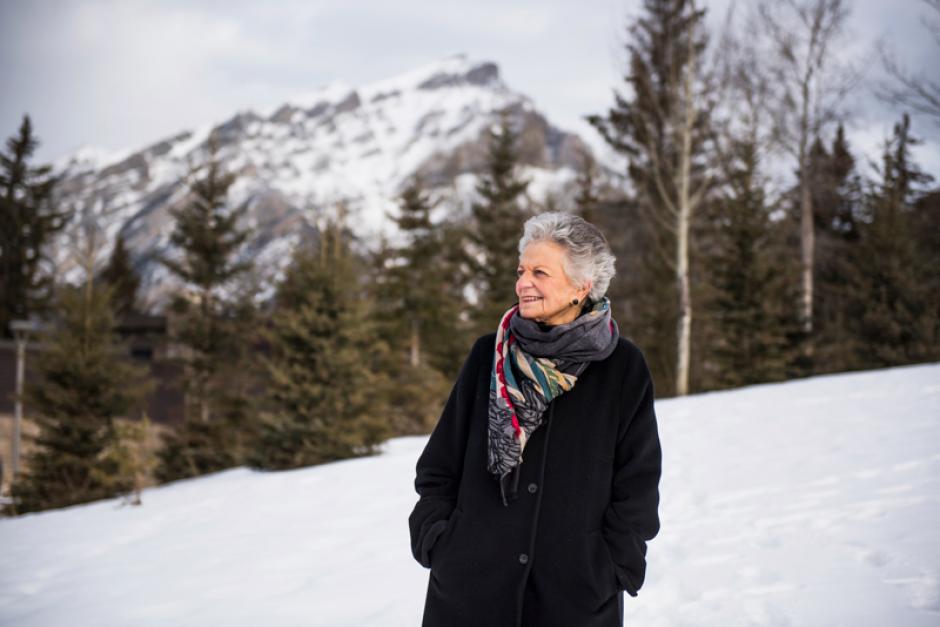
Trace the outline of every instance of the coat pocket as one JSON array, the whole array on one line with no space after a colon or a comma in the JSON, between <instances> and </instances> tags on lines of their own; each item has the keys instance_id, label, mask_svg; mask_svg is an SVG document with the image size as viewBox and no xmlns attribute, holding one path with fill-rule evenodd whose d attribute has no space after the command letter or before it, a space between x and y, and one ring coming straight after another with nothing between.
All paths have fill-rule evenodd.
<instances>
[{"instance_id":1,"label":"coat pocket","mask_svg":"<svg viewBox=\"0 0 940 627\"><path fill-rule=\"evenodd\" d=\"M609 596L620 591L620 585L616 573L616 567L611 552L603 535L600 530L589 532L589 537L591 541L593 560L602 594Z\"/></svg>"},{"instance_id":2,"label":"coat pocket","mask_svg":"<svg viewBox=\"0 0 940 627\"><path fill-rule=\"evenodd\" d=\"M462 509L458 506L453 511L448 519L447 524L434 543L431 547L429 552L431 568L435 570L435 563L442 550L446 550L446 545L450 538L453 534L453 530L458 520L462 514Z\"/></svg>"}]
</instances>

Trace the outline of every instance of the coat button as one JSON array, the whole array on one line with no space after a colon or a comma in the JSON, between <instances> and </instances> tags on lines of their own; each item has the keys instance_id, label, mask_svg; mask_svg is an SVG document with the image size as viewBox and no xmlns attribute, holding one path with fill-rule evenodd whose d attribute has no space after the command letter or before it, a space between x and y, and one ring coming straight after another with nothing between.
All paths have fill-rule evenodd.
<instances>
[{"instance_id":1,"label":"coat button","mask_svg":"<svg viewBox=\"0 0 940 627\"><path fill-rule=\"evenodd\" d=\"M529 558L527 554L523 553L521 554L520 554L518 559L521 564L525 564L527 563Z\"/></svg>"},{"instance_id":2,"label":"coat button","mask_svg":"<svg viewBox=\"0 0 940 627\"><path fill-rule=\"evenodd\" d=\"M528 486L528 490L531 494L536 492L538 488L537 484L531 482Z\"/></svg>"}]
</instances>

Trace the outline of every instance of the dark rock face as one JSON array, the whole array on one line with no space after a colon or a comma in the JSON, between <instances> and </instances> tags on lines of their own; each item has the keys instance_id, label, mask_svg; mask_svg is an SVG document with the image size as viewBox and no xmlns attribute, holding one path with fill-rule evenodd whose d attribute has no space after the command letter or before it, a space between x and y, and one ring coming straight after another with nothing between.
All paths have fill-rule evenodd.
<instances>
[{"instance_id":1,"label":"dark rock face","mask_svg":"<svg viewBox=\"0 0 940 627\"><path fill-rule=\"evenodd\" d=\"M499 67L494 63L487 62L477 65L467 72L460 74L443 72L436 74L420 84L418 89L435 89L462 85L467 84L479 86L487 86L499 82Z\"/></svg>"},{"instance_id":2,"label":"dark rock face","mask_svg":"<svg viewBox=\"0 0 940 627\"><path fill-rule=\"evenodd\" d=\"M520 163L552 170L564 167L579 170L581 151L591 152L580 138L551 126L542 115L518 104L507 109L517 134L517 149ZM482 171L485 167L489 140L485 131L477 137L460 145L446 154L437 154L426 160L418 169L423 180L430 186L449 185L458 175ZM491 115L490 124L498 124L498 115Z\"/></svg>"},{"instance_id":3,"label":"dark rock face","mask_svg":"<svg viewBox=\"0 0 940 627\"><path fill-rule=\"evenodd\" d=\"M334 112L335 114L339 114L357 109L361 106L361 100L357 91L352 91L346 98L336 105Z\"/></svg>"},{"instance_id":4,"label":"dark rock face","mask_svg":"<svg viewBox=\"0 0 940 627\"><path fill-rule=\"evenodd\" d=\"M466 76L466 81L470 84L474 85L485 86L493 83L499 81L499 71L498 66L494 63L483 63L472 69Z\"/></svg>"}]
</instances>

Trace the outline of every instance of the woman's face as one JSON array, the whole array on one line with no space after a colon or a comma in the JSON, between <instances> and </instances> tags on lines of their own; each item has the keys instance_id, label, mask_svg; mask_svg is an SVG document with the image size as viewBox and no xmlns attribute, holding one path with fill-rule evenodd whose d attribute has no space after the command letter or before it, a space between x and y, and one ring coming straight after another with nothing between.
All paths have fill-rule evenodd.
<instances>
[{"instance_id":1,"label":"woman's face","mask_svg":"<svg viewBox=\"0 0 940 627\"><path fill-rule=\"evenodd\" d=\"M564 271L563 264L566 252L564 247L552 241L537 241L528 245L522 253L517 271L516 293L519 299L519 312L522 317L553 325L562 324L574 320L580 312L582 304L590 289L590 284L578 290ZM574 298L579 300L579 305L571 305Z\"/></svg>"}]
</instances>

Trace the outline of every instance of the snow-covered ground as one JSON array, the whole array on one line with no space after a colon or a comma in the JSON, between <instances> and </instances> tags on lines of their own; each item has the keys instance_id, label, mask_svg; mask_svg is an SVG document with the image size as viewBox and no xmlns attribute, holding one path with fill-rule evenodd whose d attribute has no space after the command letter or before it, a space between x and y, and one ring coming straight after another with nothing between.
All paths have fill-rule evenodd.
<instances>
[{"instance_id":1,"label":"snow-covered ground","mask_svg":"<svg viewBox=\"0 0 940 627\"><path fill-rule=\"evenodd\" d=\"M940 363L768 384L656 403L664 457L660 535L649 544L647 580L638 597L625 596L627 626L845 625L883 627L940 625ZM263 473L240 468L144 491L142 507L122 507L114 500L0 521L0 624L23 627L68 625L113 626L418 626L429 574L410 555L407 518L417 497L413 490L414 466L426 437L389 440L382 455L289 472Z\"/></svg>"}]
</instances>

